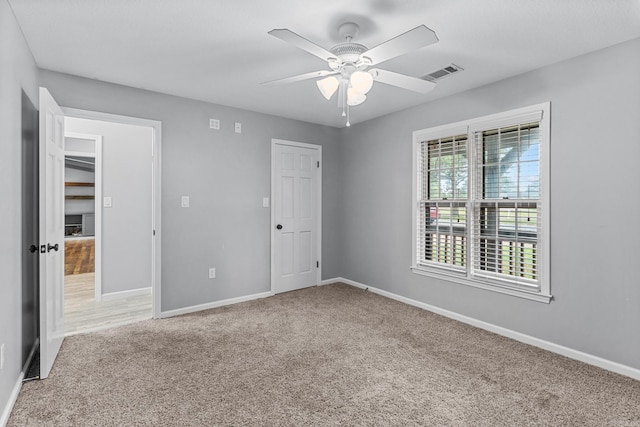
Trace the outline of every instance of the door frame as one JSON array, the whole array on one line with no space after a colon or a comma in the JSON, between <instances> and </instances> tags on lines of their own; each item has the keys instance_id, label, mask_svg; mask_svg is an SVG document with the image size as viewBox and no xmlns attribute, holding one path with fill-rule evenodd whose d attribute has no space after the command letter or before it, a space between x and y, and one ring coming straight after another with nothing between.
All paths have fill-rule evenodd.
<instances>
[{"instance_id":1,"label":"door frame","mask_svg":"<svg viewBox=\"0 0 640 427\"><path fill-rule=\"evenodd\" d=\"M95 135L65 131L64 137L67 137L80 139L93 140L95 144L93 153L80 152L64 151L65 156L86 157L93 157L95 162L94 180L95 178L94 194L95 198L94 203L95 221L94 252L94 279L95 301L101 301L102 297L102 253L101 249L102 235L102 143L102 135Z\"/></svg>"},{"instance_id":2,"label":"door frame","mask_svg":"<svg viewBox=\"0 0 640 427\"><path fill-rule=\"evenodd\" d=\"M162 122L153 120L73 108L61 107L64 113L65 117L70 117L142 126L152 128L152 243L152 315L154 319L161 318L161 235L161 126ZM100 204L102 207L102 200Z\"/></svg>"},{"instance_id":3,"label":"door frame","mask_svg":"<svg viewBox=\"0 0 640 427\"><path fill-rule=\"evenodd\" d=\"M271 149L271 171L270 175L271 181L270 196L271 200L270 207L270 239L271 269L270 292L273 294L277 293L275 271L276 273L275 232L276 228L275 217L275 208L274 197L276 189L275 182L276 164L275 153L275 149L277 145L317 150L320 164L318 171L317 193L316 197L317 207L317 255L319 262L319 266L316 270L316 285L321 284L323 262L322 261L322 164L322 146L318 145L280 139L272 138Z\"/></svg>"}]
</instances>

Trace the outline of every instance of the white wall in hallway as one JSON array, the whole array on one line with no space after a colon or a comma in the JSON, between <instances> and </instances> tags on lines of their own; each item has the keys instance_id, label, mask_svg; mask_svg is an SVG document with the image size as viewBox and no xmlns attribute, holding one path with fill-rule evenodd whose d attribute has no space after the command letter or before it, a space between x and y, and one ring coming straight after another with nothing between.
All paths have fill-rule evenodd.
<instances>
[{"instance_id":1,"label":"white wall in hallway","mask_svg":"<svg viewBox=\"0 0 640 427\"><path fill-rule=\"evenodd\" d=\"M152 221L152 170L151 166L152 128L141 126L67 117L65 121L66 131L71 132L102 136L102 196L112 198L112 208L102 208L102 293L106 294L151 287Z\"/></svg>"}]
</instances>

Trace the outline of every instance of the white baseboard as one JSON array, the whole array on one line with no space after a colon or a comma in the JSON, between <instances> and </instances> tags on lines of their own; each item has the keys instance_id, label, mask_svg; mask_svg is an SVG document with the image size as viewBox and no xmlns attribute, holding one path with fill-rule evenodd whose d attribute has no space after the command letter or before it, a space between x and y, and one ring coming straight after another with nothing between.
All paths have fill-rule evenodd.
<instances>
[{"instance_id":1,"label":"white baseboard","mask_svg":"<svg viewBox=\"0 0 640 427\"><path fill-rule=\"evenodd\" d=\"M142 295L151 294L153 289L150 287L146 287L144 288L140 288L131 290L115 292L103 294L101 298L102 301L109 301L131 297Z\"/></svg>"},{"instance_id":2,"label":"white baseboard","mask_svg":"<svg viewBox=\"0 0 640 427\"><path fill-rule=\"evenodd\" d=\"M0 419L0 427L5 427L8 422L13 408L17 399L22 386L22 382L24 377L24 372L21 372L18 378L10 395L7 403L1 414Z\"/></svg>"},{"instance_id":3,"label":"white baseboard","mask_svg":"<svg viewBox=\"0 0 640 427\"><path fill-rule=\"evenodd\" d=\"M326 285L341 282L358 288L365 289L373 293L414 306L494 333L546 350L592 365L638 380L640 380L640 369L634 368L593 355L547 341L476 319L447 310L370 286L340 277L321 281L321 285Z\"/></svg>"},{"instance_id":4,"label":"white baseboard","mask_svg":"<svg viewBox=\"0 0 640 427\"><path fill-rule=\"evenodd\" d=\"M215 308L263 298L269 297L275 295L272 291L238 297L192 306L166 311L162 311L159 316L159 318L166 318Z\"/></svg>"}]
</instances>

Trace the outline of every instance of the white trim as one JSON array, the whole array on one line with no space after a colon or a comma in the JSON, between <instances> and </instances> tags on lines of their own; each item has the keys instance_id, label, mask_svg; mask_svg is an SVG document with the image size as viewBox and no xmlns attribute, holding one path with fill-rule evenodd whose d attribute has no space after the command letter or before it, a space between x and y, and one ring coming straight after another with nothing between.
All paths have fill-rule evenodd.
<instances>
[{"instance_id":1,"label":"white trim","mask_svg":"<svg viewBox=\"0 0 640 427\"><path fill-rule=\"evenodd\" d=\"M8 423L13 408L17 400L19 394L21 390L22 384L24 377L24 372L20 372L17 381L14 386L0 417L0 426L5 427Z\"/></svg>"},{"instance_id":2,"label":"white trim","mask_svg":"<svg viewBox=\"0 0 640 427\"><path fill-rule=\"evenodd\" d=\"M478 288L496 292L548 304L553 299L552 295L542 293L537 290L529 291L525 289L518 289L512 288L509 284L501 285L497 279L493 279L492 281L485 283L479 280L467 277L464 272L457 274L453 271L447 272L444 267L435 266L430 269L418 266L412 266L411 269L413 273L420 275L432 277L442 280L450 281L459 284ZM443 271L436 271L436 269L441 270Z\"/></svg>"},{"instance_id":3,"label":"white trim","mask_svg":"<svg viewBox=\"0 0 640 427\"><path fill-rule=\"evenodd\" d=\"M161 264L162 260L161 251L161 196L162 192L161 183L161 130L162 122L160 121L113 114L73 108L61 107L65 116L95 120L150 127L152 132L152 228L155 233L152 237L152 290L153 294L152 303L152 312L154 318L160 318L161 312Z\"/></svg>"},{"instance_id":4,"label":"white trim","mask_svg":"<svg viewBox=\"0 0 640 427\"><path fill-rule=\"evenodd\" d=\"M493 333L558 354L579 361L635 379L640 381L640 369L635 368L567 347L534 337L454 312L373 287L348 279L339 277L335 278L323 280L321 284L325 285L339 282L369 291L376 294L423 309L442 316L468 324Z\"/></svg>"},{"instance_id":5,"label":"white trim","mask_svg":"<svg viewBox=\"0 0 640 427\"><path fill-rule=\"evenodd\" d=\"M274 195L276 190L274 177L275 167L274 151L276 145L289 146L317 150L319 163L317 179L317 249L317 259L319 266L316 270L316 285L320 284L322 275L322 269L323 265L322 258L322 169L323 165L322 150L322 146L318 145L272 138L271 149L271 170L270 177L271 181L270 194L270 260L270 292L275 295L276 291L275 262L275 225L274 221L275 211Z\"/></svg>"},{"instance_id":6,"label":"white trim","mask_svg":"<svg viewBox=\"0 0 640 427\"><path fill-rule=\"evenodd\" d=\"M95 152L88 152L70 151L65 149L64 153L66 158L66 156L83 157L94 157ZM76 135L81 135L76 133L70 132L65 132L65 138L69 137L74 138L81 138ZM93 138L97 135L84 135L81 139L95 139Z\"/></svg>"},{"instance_id":7,"label":"white trim","mask_svg":"<svg viewBox=\"0 0 640 427\"><path fill-rule=\"evenodd\" d=\"M94 279L95 295L96 301L100 301L102 293L102 231L102 219L103 215L102 194L103 173L102 144L102 136L96 140L95 153L95 169L94 173L95 181L95 197L94 242Z\"/></svg>"},{"instance_id":8,"label":"white trim","mask_svg":"<svg viewBox=\"0 0 640 427\"><path fill-rule=\"evenodd\" d=\"M95 143L93 153L72 152L65 150L65 156L92 157L95 163L94 178L94 215L95 213L94 227L94 297L97 302L101 301L102 293L102 195L102 136L65 131L65 138L69 137L79 139L93 140Z\"/></svg>"},{"instance_id":9,"label":"white trim","mask_svg":"<svg viewBox=\"0 0 640 427\"><path fill-rule=\"evenodd\" d=\"M150 286L148 287L135 289L123 291L108 293L102 295L102 301L111 301L131 297L142 295L152 294L152 287Z\"/></svg>"},{"instance_id":10,"label":"white trim","mask_svg":"<svg viewBox=\"0 0 640 427\"><path fill-rule=\"evenodd\" d=\"M239 303L269 297L275 295L272 291L237 297L208 303L161 312L158 318L167 318L187 314L220 307Z\"/></svg>"},{"instance_id":11,"label":"white trim","mask_svg":"<svg viewBox=\"0 0 640 427\"><path fill-rule=\"evenodd\" d=\"M453 123L415 131L413 133L413 138L418 144L425 141L435 140L448 137L468 134L468 121L462 121Z\"/></svg>"},{"instance_id":12,"label":"white trim","mask_svg":"<svg viewBox=\"0 0 640 427\"><path fill-rule=\"evenodd\" d=\"M538 104L489 115L476 118L467 121L469 128L469 133L474 133L480 131L524 124L534 122L540 122L547 114L543 113L548 110L551 103L547 102Z\"/></svg>"}]
</instances>

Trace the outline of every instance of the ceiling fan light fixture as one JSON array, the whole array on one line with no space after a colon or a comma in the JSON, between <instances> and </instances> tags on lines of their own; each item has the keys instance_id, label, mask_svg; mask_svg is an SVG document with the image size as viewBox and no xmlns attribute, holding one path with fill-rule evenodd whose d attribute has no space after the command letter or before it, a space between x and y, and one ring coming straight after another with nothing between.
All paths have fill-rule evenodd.
<instances>
[{"instance_id":1,"label":"ceiling fan light fixture","mask_svg":"<svg viewBox=\"0 0 640 427\"><path fill-rule=\"evenodd\" d=\"M372 89L374 81L424 94L433 88L435 83L407 75L379 69L369 69L369 67L385 62L414 50L428 46L438 41L435 32L424 25L420 25L370 49L361 44L353 42L353 38L357 35L359 28L356 23L348 22L340 26L339 33L345 41L328 50L287 29L273 29L268 34L297 47L326 62L329 69L312 72L270 82L265 84L280 84L322 78L315 82L323 96L329 101L337 91L338 108L342 110L342 117L346 116L346 126L350 126L350 107L362 104L367 98L366 94Z\"/></svg>"},{"instance_id":2,"label":"ceiling fan light fixture","mask_svg":"<svg viewBox=\"0 0 640 427\"><path fill-rule=\"evenodd\" d=\"M318 88L324 97L329 100L337 90L339 85L339 80L334 76L330 76L323 79L316 81Z\"/></svg>"},{"instance_id":3,"label":"ceiling fan light fixture","mask_svg":"<svg viewBox=\"0 0 640 427\"><path fill-rule=\"evenodd\" d=\"M347 105L350 106L356 106L362 104L366 99L367 98L365 94L361 93L355 89L353 88L349 88L347 92Z\"/></svg>"},{"instance_id":4,"label":"ceiling fan light fixture","mask_svg":"<svg viewBox=\"0 0 640 427\"><path fill-rule=\"evenodd\" d=\"M370 73L363 71L356 71L351 75L350 80L350 85L353 89L359 93L364 95L368 93L371 89L373 85L373 77Z\"/></svg>"}]
</instances>

